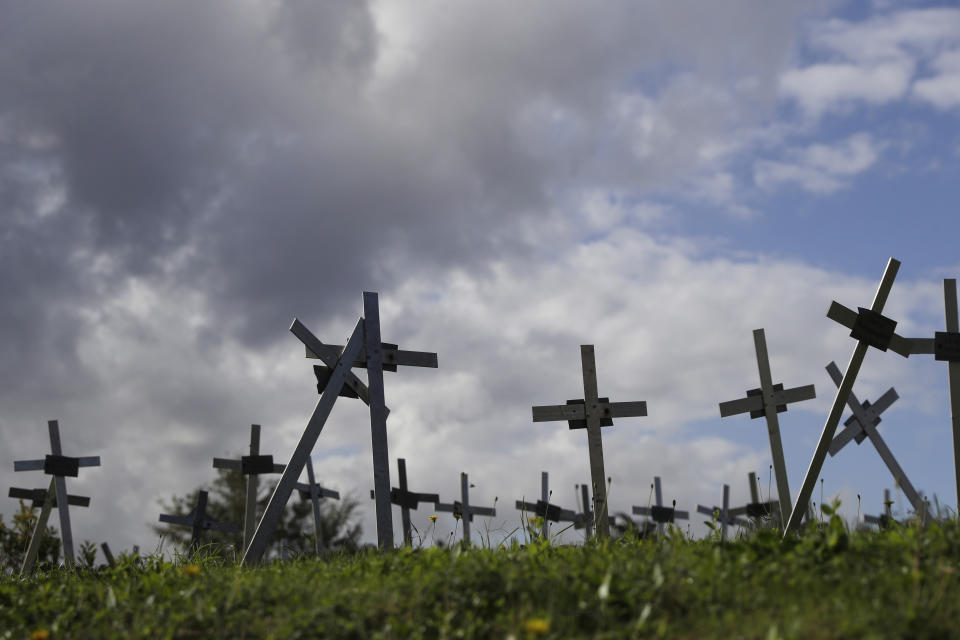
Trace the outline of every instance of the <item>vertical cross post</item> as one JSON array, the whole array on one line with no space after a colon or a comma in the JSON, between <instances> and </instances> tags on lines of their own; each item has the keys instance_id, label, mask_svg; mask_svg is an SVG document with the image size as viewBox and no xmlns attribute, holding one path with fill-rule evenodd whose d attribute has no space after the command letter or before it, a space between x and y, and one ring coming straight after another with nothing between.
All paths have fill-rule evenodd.
<instances>
[{"instance_id":1,"label":"vertical cross post","mask_svg":"<svg viewBox=\"0 0 960 640\"><path fill-rule=\"evenodd\" d=\"M761 388L747 391L747 397L719 404L721 417L750 412L751 418L765 417L770 441L771 452L776 479L781 511L781 522L785 522L791 510L790 493L777 413L787 411L787 404L815 398L815 388L813 384L785 390L783 384L773 384L764 329L755 329L753 334Z\"/></svg>"},{"instance_id":2,"label":"vertical cross post","mask_svg":"<svg viewBox=\"0 0 960 640\"><path fill-rule=\"evenodd\" d=\"M593 494L593 506L597 535L602 538L609 538L608 510L606 488L606 479L603 460L602 439L600 430L602 426L612 426L614 417L638 417L647 415L646 402L610 402L608 398L599 398L598 393L594 345L581 345L581 355L584 395L583 400L569 400L566 405L536 406L532 408L534 422L566 420L570 429L583 428L587 430L589 456Z\"/></svg>"},{"instance_id":3,"label":"vertical cross post","mask_svg":"<svg viewBox=\"0 0 960 640\"><path fill-rule=\"evenodd\" d=\"M548 472L544 471L541 474L541 500L545 505L549 505L550 494L549 487L549 479ZM549 540L549 518L546 517L546 512L543 516L542 533L543 540Z\"/></svg>"},{"instance_id":4,"label":"vertical cross post","mask_svg":"<svg viewBox=\"0 0 960 640\"><path fill-rule=\"evenodd\" d=\"M242 564L252 564L260 561L267 548L271 536L278 522L310 454L348 377L352 364L359 354L363 341L363 319L361 318L357 323L350 338L341 355L335 362L320 398L297 445L276 486L253 537L244 554ZM295 319L292 331L299 323Z\"/></svg>"},{"instance_id":5,"label":"vertical cross post","mask_svg":"<svg viewBox=\"0 0 960 640\"><path fill-rule=\"evenodd\" d=\"M377 294L372 292L363 292L364 318L364 342L370 399L369 407L371 423L371 434L373 458L378 542L379 547L384 549L393 547L392 509L390 502L389 458L387 441L385 401L383 381L383 362L378 300Z\"/></svg>"},{"instance_id":6,"label":"vertical cross post","mask_svg":"<svg viewBox=\"0 0 960 640\"><path fill-rule=\"evenodd\" d=\"M593 512L591 508L589 488L587 484L580 484L583 522L585 530L585 539L589 540L592 535Z\"/></svg>"},{"instance_id":7,"label":"vertical cross post","mask_svg":"<svg viewBox=\"0 0 960 640\"><path fill-rule=\"evenodd\" d=\"M20 572L21 577L29 575L36 560L43 535L46 529L49 516L54 502L55 490L55 479L51 478L49 487L46 493L42 504L41 511L36 522Z\"/></svg>"},{"instance_id":8,"label":"vertical cross post","mask_svg":"<svg viewBox=\"0 0 960 640\"><path fill-rule=\"evenodd\" d=\"M851 336L857 340L857 344L848 364L809 466L784 531L785 537L799 528L838 425L846 402L863 362L868 348L872 346L883 351L890 349L905 357L909 355L911 346L910 341L894 333L897 323L881 314L885 305L900 265L899 261L890 257L869 310L860 307L857 313L833 301L827 313L828 317L851 329Z\"/></svg>"},{"instance_id":9,"label":"vertical cross post","mask_svg":"<svg viewBox=\"0 0 960 640\"><path fill-rule=\"evenodd\" d=\"M401 512L402 528L404 545L408 546L412 546L412 540L410 508L405 504L401 506ZM408 484L404 458L398 458L398 466L399 484L400 492L405 494L408 493Z\"/></svg>"},{"instance_id":10,"label":"vertical cross post","mask_svg":"<svg viewBox=\"0 0 960 640\"><path fill-rule=\"evenodd\" d=\"M107 562L108 566L112 568L116 566L115 559L107 542L102 542L101 547L102 551Z\"/></svg>"},{"instance_id":11,"label":"vertical cross post","mask_svg":"<svg viewBox=\"0 0 960 640\"><path fill-rule=\"evenodd\" d=\"M911 354L934 354L935 360L948 362L948 383L954 451L956 492L958 502L960 506L960 320L958 316L957 283L956 279L943 279L946 332L936 331L933 339L911 339Z\"/></svg>"}]
</instances>

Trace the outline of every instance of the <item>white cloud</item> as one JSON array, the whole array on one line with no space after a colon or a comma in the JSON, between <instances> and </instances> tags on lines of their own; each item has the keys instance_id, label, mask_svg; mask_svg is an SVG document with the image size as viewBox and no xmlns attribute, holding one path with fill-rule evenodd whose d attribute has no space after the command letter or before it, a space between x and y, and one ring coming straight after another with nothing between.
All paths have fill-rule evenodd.
<instances>
[{"instance_id":1,"label":"white cloud","mask_svg":"<svg viewBox=\"0 0 960 640\"><path fill-rule=\"evenodd\" d=\"M794 99L811 115L817 115L852 101L862 101L876 105L902 97L907 91L913 70L912 62L901 61L868 67L851 64L819 64L785 72L781 78L781 90L784 96Z\"/></svg>"},{"instance_id":2,"label":"white cloud","mask_svg":"<svg viewBox=\"0 0 960 640\"><path fill-rule=\"evenodd\" d=\"M937 71L935 75L918 80L914 85L913 92L918 99L926 101L941 109L946 109L960 106L960 49L955 49L939 55L932 63L933 69Z\"/></svg>"},{"instance_id":3,"label":"white cloud","mask_svg":"<svg viewBox=\"0 0 960 640\"><path fill-rule=\"evenodd\" d=\"M835 145L815 144L788 154L790 158L789 162L782 161L760 160L755 163L754 172L754 179L757 185L764 189L773 189L785 184L795 184L811 192L819 194L830 194L847 186L850 178L865 171L874 165L880 157L883 145L875 142L869 134L858 133Z\"/></svg>"}]
</instances>

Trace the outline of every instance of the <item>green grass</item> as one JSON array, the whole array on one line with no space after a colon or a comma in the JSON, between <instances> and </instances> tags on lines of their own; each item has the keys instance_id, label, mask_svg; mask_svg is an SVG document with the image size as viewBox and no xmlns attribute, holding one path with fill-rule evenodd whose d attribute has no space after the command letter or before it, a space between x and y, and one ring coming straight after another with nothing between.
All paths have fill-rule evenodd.
<instances>
[{"instance_id":1,"label":"green grass","mask_svg":"<svg viewBox=\"0 0 960 640\"><path fill-rule=\"evenodd\" d=\"M774 531L759 531L746 539L722 544L715 539L689 540L676 530L661 540L626 539L577 547L535 543L503 549L411 549L388 553L364 552L290 561L257 568L243 568L211 558L198 557L173 563L151 557L139 568L128 561L113 569L47 572L24 581L9 576L0 579L0 638L30 638L32 632L47 631L50 638L394 638L660 637L787 638L954 638L960 623L960 528L955 521L919 527L898 527L882 532L849 532L837 517L820 528L784 543Z\"/></svg>"}]
</instances>

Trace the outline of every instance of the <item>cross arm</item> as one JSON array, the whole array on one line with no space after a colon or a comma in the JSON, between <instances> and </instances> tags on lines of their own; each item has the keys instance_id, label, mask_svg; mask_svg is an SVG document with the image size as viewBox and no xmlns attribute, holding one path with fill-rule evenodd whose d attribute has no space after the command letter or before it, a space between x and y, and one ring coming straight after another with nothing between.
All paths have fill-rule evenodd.
<instances>
[{"instance_id":1,"label":"cross arm","mask_svg":"<svg viewBox=\"0 0 960 640\"><path fill-rule=\"evenodd\" d=\"M719 513L722 519L722 509L719 507L708 507L701 505L697 505L697 512L708 516L713 517L715 513ZM731 516L733 509L729 509L726 521L728 525L733 524L745 526L749 523L742 518Z\"/></svg>"},{"instance_id":2,"label":"cross arm","mask_svg":"<svg viewBox=\"0 0 960 640\"><path fill-rule=\"evenodd\" d=\"M321 487L317 485L318 498L330 498L338 500L340 499L340 495L338 491ZM309 498L311 495L311 490L310 485L303 483L297 483L294 488L299 491L302 496Z\"/></svg>"},{"instance_id":3,"label":"cross arm","mask_svg":"<svg viewBox=\"0 0 960 640\"><path fill-rule=\"evenodd\" d=\"M438 368L438 357L436 353L405 350L398 349L394 346L382 343L382 356L385 367L390 366L394 371L396 366L411 366L431 368ZM306 357L313 359L337 358L343 349L343 345L328 345L320 343L323 346L317 345L319 351L312 350L310 346L306 346ZM366 350L363 348L352 366L359 368L365 368L367 363Z\"/></svg>"},{"instance_id":4,"label":"cross arm","mask_svg":"<svg viewBox=\"0 0 960 640\"><path fill-rule=\"evenodd\" d=\"M287 465L276 463L272 463L272 456L246 456L244 457L253 460L254 464L249 464L245 466L242 460L218 458L213 458L213 468L233 470L244 472L250 472L246 475L258 475L264 473L282 473ZM270 459L270 464L269 468L265 465L257 466L256 461L257 458Z\"/></svg>"},{"instance_id":5,"label":"cross arm","mask_svg":"<svg viewBox=\"0 0 960 640\"><path fill-rule=\"evenodd\" d=\"M779 508L779 501L775 500L770 500L772 501L752 503L739 507L729 509L728 514L732 517L743 516L756 517L760 517L774 513Z\"/></svg>"},{"instance_id":6,"label":"cross arm","mask_svg":"<svg viewBox=\"0 0 960 640\"><path fill-rule=\"evenodd\" d=\"M47 489L26 489L11 487L9 490L8 497L24 500L30 500L32 507L40 506L46 498L47 493ZM82 496L68 495L67 504L76 506L89 507L90 502L90 498ZM54 495L52 506L57 506L56 498Z\"/></svg>"},{"instance_id":7,"label":"cross arm","mask_svg":"<svg viewBox=\"0 0 960 640\"><path fill-rule=\"evenodd\" d=\"M827 312L827 317L850 329L852 332L861 316L862 315L833 300ZM893 333L891 334L887 348L904 357L908 357L911 354L913 346L913 340L901 337L899 334Z\"/></svg>"},{"instance_id":8,"label":"cross arm","mask_svg":"<svg viewBox=\"0 0 960 640\"><path fill-rule=\"evenodd\" d=\"M45 465L46 459L33 460L14 461L14 471L26 471L43 470ZM91 467L100 466L101 462L99 456L73 458L78 462L78 467Z\"/></svg>"},{"instance_id":9,"label":"cross arm","mask_svg":"<svg viewBox=\"0 0 960 640\"><path fill-rule=\"evenodd\" d=\"M582 400L575 404L540 406L532 407L533 422L585 420L586 416L584 404ZM642 417L647 415L647 401L608 402L601 399L598 404L602 417L607 418Z\"/></svg>"},{"instance_id":10,"label":"cross arm","mask_svg":"<svg viewBox=\"0 0 960 640\"><path fill-rule=\"evenodd\" d=\"M339 355L339 351L334 357L330 357L325 345L310 332L298 319L294 318L290 331L304 344L307 349L317 355L327 367L332 368L336 365ZM368 407L370 403L368 387L352 372L348 370L344 385L352 390ZM389 414L389 409L385 407L385 411Z\"/></svg>"},{"instance_id":11,"label":"cross arm","mask_svg":"<svg viewBox=\"0 0 960 640\"><path fill-rule=\"evenodd\" d=\"M676 519L689 519L689 512L680 510L671 507L657 506L655 505L650 507L632 506L632 514L639 515L651 517L654 521L666 523L672 522Z\"/></svg>"}]
</instances>

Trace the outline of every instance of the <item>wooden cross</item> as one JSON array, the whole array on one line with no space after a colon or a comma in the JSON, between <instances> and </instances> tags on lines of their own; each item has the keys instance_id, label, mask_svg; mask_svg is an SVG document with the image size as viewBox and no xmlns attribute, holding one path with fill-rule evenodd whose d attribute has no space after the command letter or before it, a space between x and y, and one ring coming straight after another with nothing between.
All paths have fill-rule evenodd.
<instances>
[{"instance_id":1,"label":"wooden cross","mask_svg":"<svg viewBox=\"0 0 960 640\"><path fill-rule=\"evenodd\" d=\"M729 485L724 484L723 488L722 507L715 506L709 507L701 505L697 505L697 512L712 517L716 517L721 527L721 540L726 542L728 525L734 524L745 526L749 523L741 518L734 517L729 506Z\"/></svg>"},{"instance_id":2,"label":"wooden cross","mask_svg":"<svg viewBox=\"0 0 960 640\"><path fill-rule=\"evenodd\" d=\"M48 490L43 488L31 489L27 489L11 487L7 497L30 501L30 508L42 507L48 494ZM68 495L68 504L74 506L89 507L90 498L82 496ZM53 492L52 506L57 506L56 500L55 489Z\"/></svg>"},{"instance_id":3,"label":"wooden cross","mask_svg":"<svg viewBox=\"0 0 960 640\"><path fill-rule=\"evenodd\" d=\"M306 466L308 478L308 483L298 483L294 486L300 493L301 497L305 500L309 499L312 504L314 518L316 545L316 552L319 556L325 549L325 543L323 539L320 505L320 500L324 498L340 499L340 495L338 491L325 488L316 483L311 457L307 457Z\"/></svg>"},{"instance_id":4,"label":"wooden cross","mask_svg":"<svg viewBox=\"0 0 960 640\"><path fill-rule=\"evenodd\" d=\"M36 559L52 508L57 505L55 487L55 478L51 478L49 489L26 489L11 487L8 495L12 498L31 501L30 508L42 507L28 545L28 549L21 567L21 576L25 576L31 572ZM88 507L91 498L79 496L68 495L68 505Z\"/></svg>"},{"instance_id":5,"label":"wooden cross","mask_svg":"<svg viewBox=\"0 0 960 640\"><path fill-rule=\"evenodd\" d=\"M407 477L404 457L398 459L399 487L391 487L388 496L389 504L401 506L401 516L403 531L404 546L412 546L412 526L410 518L410 509L416 510L420 503L439 503L439 495L434 493L427 493L413 492L408 489ZM371 499L376 499L378 495L376 489L370 491Z\"/></svg>"},{"instance_id":6,"label":"wooden cross","mask_svg":"<svg viewBox=\"0 0 960 640\"><path fill-rule=\"evenodd\" d=\"M592 528L594 517L593 511L591 510L589 488L587 484L580 484L579 488L581 492L581 505L582 511L578 515L582 526L585 530L585 540L589 540L592 535ZM581 528L579 525L574 528Z\"/></svg>"},{"instance_id":7,"label":"wooden cross","mask_svg":"<svg viewBox=\"0 0 960 640\"><path fill-rule=\"evenodd\" d=\"M60 521L61 535L66 567L71 568L74 563L74 554L72 532L69 514L69 499L66 488L65 477L78 477L78 471L80 467L100 466L100 456L78 457L63 456L58 421L52 420L47 423L52 453L41 460L14 461L14 471L43 470L45 474L53 476L48 496L52 500L56 500ZM35 545L38 550L44 528L39 528L34 531L33 537L37 538ZM42 525L45 529L46 523L45 518ZM25 562L24 569L30 571ZM34 543L31 538L31 547ZM41 524L39 519L37 525Z\"/></svg>"},{"instance_id":8,"label":"wooden cross","mask_svg":"<svg viewBox=\"0 0 960 640\"><path fill-rule=\"evenodd\" d=\"M783 512L778 509L778 501L774 500L769 500L765 502L761 501L759 493L756 475L754 472L748 472L748 479L751 498L751 502L741 507L731 508L728 513L732 517L747 516L750 522L755 523L762 519L772 517Z\"/></svg>"},{"instance_id":9,"label":"wooden cross","mask_svg":"<svg viewBox=\"0 0 960 640\"><path fill-rule=\"evenodd\" d=\"M899 398L892 387L872 405L867 401L860 403L851 389L846 403L852 411L851 417L845 422L846 428L832 442L829 452L831 456L835 455L851 440L856 440L859 445L865 438L869 438L883 461L890 471L898 485L902 487L904 492L918 516L922 515L928 523L932 518L923 499L913 486L876 428L880 421L880 414ZM838 367L832 361L826 369L834 383L839 385L842 379Z\"/></svg>"},{"instance_id":10,"label":"wooden cross","mask_svg":"<svg viewBox=\"0 0 960 640\"><path fill-rule=\"evenodd\" d=\"M796 531L800 526L809 505L810 498L840 420L845 404L861 367L868 348L872 346L882 351L892 350L904 357L908 357L912 346L911 342L895 333L896 321L881 315L900 265L899 261L890 257L870 308L860 308L855 312L834 301L828 310L827 317L851 329L850 336L858 341L842 379L799 493L784 531L784 537Z\"/></svg>"},{"instance_id":11,"label":"wooden cross","mask_svg":"<svg viewBox=\"0 0 960 640\"><path fill-rule=\"evenodd\" d=\"M673 500L672 507L667 507L663 506L663 502L661 484L661 478L655 475L654 482L655 504L649 507L637 506L632 506L632 514L646 516L657 523L658 534L662 535L666 524L674 523L676 519L688 519L690 514L686 511L682 511L676 510L676 500Z\"/></svg>"},{"instance_id":12,"label":"wooden cross","mask_svg":"<svg viewBox=\"0 0 960 640\"><path fill-rule=\"evenodd\" d=\"M258 488L258 476L262 474L277 473L283 473L285 465L279 464L274 464L272 455L261 455L259 449L261 428L259 424L252 424L250 431L250 443L249 447L250 455L242 456L240 460L213 458L213 468L240 471L247 479L247 490L245 508L243 536L243 548L246 549L252 539L256 525L256 507Z\"/></svg>"},{"instance_id":13,"label":"wooden cross","mask_svg":"<svg viewBox=\"0 0 960 640\"><path fill-rule=\"evenodd\" d=\"M279 521L292 493L295 489L300 475L344 385L349 385L361 398L367 396L367 388L351 373L350 368L357 357L363 344L363 318L359 318L349 340L338 358L323 359L331 369L331 374L299 441L277 484L242 560L242 564L252 564L260 561L267 548L269 540ZM319 341L295 318L290 330L310 349L311 345L322 351Z\"/></svg>"},{"instance_id":14,"label":"wooden cross","mask_svg":"<svg viewBox=\"0 0 960 640\"><path fill-rule=\"evenodd\" d=\"M348 380L347 389L338 392L353 397L359 397L370 407L371 431L377 522L378 543L381 548L392 548L394 543L390 492L389 461L386 425L388 411L384 400L383 371L396 371L399 365L438 368L437 353L399 350L395 344L381 342L378 296L372 292L363 292L364 307L362 345L360 352L351 359L352 367L367 368L369 389L365 387L354 377ZM329 371L343 349L337 345L325 345L311 335L312 340L306 340L298 334L307 348L307 357L322 359L326 366L314 366L319 386L326 385L330 375Z\"/></svg>"},{"instance_id":15,"label":"wooden cross","mask_svg":"<svg viewBox=\"0 0 960 640\"><path fill-rule=\"evenodd\" d=\"M534 514L542 519L541 534L544 540L549 539L549 522L572 522L575 528L582 528L587 526L588 520L586 513L579 514L572 510L564 509L549 502L550 495L548 473L542 471L541 478L541 499L534 503L523 500L516 500L516 509Z\"/></svg>"},{"instance_id":16,"label":"wooden cross","mask_svg":"<svg viewBox=\"0 0 960 640\"><path fill-rule=\"evenodd\" d=\"M102 551L107 562L108 566L112 568L116 566L115 559L109 546L106 542L102 542L101 547Z\"/></svg>"},{"instance_id":17,"label":"wooden cross","mask_svg":"<svg viewBox=\"0 0 960 640\"><path fill-rule=\"evenodd\" d=\"M647 415L646 401L628 402L610 402L608 398L599 398L594 349L594 345L581 345L581 356L583 376L584 399L567 400L566 405L543 406L533 406L532 411L534 422L566 420L570 429L585 428L587 432L589 457L593 492L593 511L596 515L597 535L602 538L609 538L609 533L606 482L603 459L601 426L613 426L613 417L639 417Z\"/></svg>"},{"instance_id":18,"label":"wooden cross","mask_svg":"<svg viewBox=\"0 0 960 640\"><path fill-rule=\"evenodd\" d=\"M960 320L958 320L958 303L956 279L943 279L946 332L936 332L933 339L911 339L911 354L933 354L936 361L945 361L948 365L948 382L952 424L955 467L955 477L958 505L960 505Z\"/></svg>"},{"instance_id":19,"label":"wooden cross","mask_svg":"<svg viewBox=\"0 0 960 640\"><path fill-rule=\"evenodd\" d=\"M773 384L764 332L763 328L754 330L753 335L760 379L760 388L746 391L747 398L719 403L720 415L724 417L749 412L751 419L765 417L769 435L772 458L775 472L781 510L781 522L785 522L791 510L790 494L777 414L787 411L787 405L791 403L815 398L815 388L813 384L784 390L784 384Z\"/></svg>"},{"instance_id":20,"label":"wooden cross","mask_svg":"<svg viewBox=\"0 0 960 640\"><path fill-rule=\"evenodd\" d=\"M203 530L213 529L229 533L239 533L239 528L232 524L219 522L207 514L208 492L201 489L198 493L197 505L185 516L163 514L159 515L159 521L170 524L191 527L192 531L190 546L191 550L197 550L200 545Z\"/></svg>"},{"instance_id":21,"label":"wooden cross","mask_svg":"<svg viewBox=\"0 0 960 640\"><path fill-rule=\"evenodd\" d=\"M879 516L864 515L864 522L870 524L874 524L878 525L880 529L886 529L892 523L896 522L892 515L892 509L891 509L893 502L890 497L890 489L884 489L883 513Z\"/></svg>"},{"instance_id":22,"label":"wooden cross","mask_svg":"<svg viewBox=\"0 0 960 640\"><path fill-rule=\"evenodd\" d=\"M453 513L455 517L459 517L463 525L463 541L470 545L471 540L470 533L470 523L472 522L474 515L496 517L496 512L495 507L479 507L471 505L469 501L469 489L471 486L468 481L468 476L465 472L461 472L461 501L455 501L450 504L443 504L438 501L435 505L435 510L439 512L448 512Z\"/></svg>"}]
</instances>

